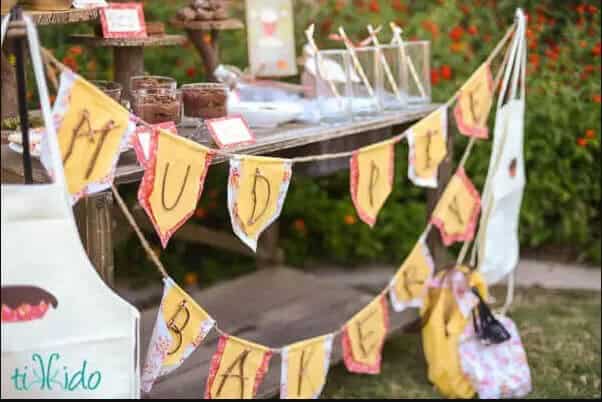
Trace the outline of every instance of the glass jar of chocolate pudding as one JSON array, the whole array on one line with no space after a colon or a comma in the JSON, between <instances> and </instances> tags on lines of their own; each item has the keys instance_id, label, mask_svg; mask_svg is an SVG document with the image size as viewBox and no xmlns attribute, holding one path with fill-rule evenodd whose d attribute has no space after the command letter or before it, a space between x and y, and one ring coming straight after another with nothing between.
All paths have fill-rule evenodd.
<instances>
[{"instance_id":1,"label":"glass jar of chocolate pudding","mask_svg":"<svg viewBox=\"0 0 602 402\"><path fill-rule=\"evenodd\" d=\"M177 90L177 82L173 79L168 77L154 76L137 76L131 78L130 84L130 88L132 96L132 110L136 116L151 124L155 124L172 121L177 124L181 122L182 104L182 99L181 92Z\"/></svg>"},{"instance_id":2,"label":"glass jar of chocolate pudding","mask_svg":"<svg viewBox=\"0 0 602 402\"><path fill-rule=\"evenodd\" d=\"M208 119L215 118L225 117L227 113L226 106L227 98L227 94L225 85L217 83L194 83L192 84L186 84L181 87L183 101L184 115L187 117Z\"/></svg>"},{"instance_id":3,"label":"glass jar of chocolate pudding","mask_svg":"<svg viewBox=\"0 0 602 402\"><path fill-rule=\"evenodd\" d=\"M111 81L99 80L94 80L90 82L97 87L103 92L107 95L112 98L119 103L121 102L122 92L122 85L116 82Z\"/></svg>"}]
</instances>

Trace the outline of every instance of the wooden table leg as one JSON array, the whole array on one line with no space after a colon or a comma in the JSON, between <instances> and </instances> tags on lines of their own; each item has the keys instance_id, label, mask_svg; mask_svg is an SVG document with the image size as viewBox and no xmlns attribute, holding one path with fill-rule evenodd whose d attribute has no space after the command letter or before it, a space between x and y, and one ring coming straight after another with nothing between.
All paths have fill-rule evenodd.
<instances>
[{"instance_id":1,"label":"wooden table leg","mask_svg":"<svg viewBox=\"0 0 602 402\"><path fill-rule=\"evenodd\" d=\"M131 95L129 91L130 79L131 77L144 74L144 64L143 47L114 47L114 79L123 86L123 98L131 101Z\"/></svg>"},{"instance_id":2,"label":"wooden table leg","mask_svg":"<svg viewBox=\"0 0 602 402\"><path fill-rule=\"evenodd\" d=\"M258 242L258 252L256 255L256 264L258 269L281 266L284 262L284 251L278 247L279 231L279 224L277 220L271 224L261 235Z\"/></svg>"},{"instance_id":3,"label":"wooden table leg","mask_svg":"<svg viewBox=\"0 0 602 402\"><path fill-rule=\"evenodd\" d=\"M219 52L217 43L218 39L218 31L198 30L187 29L186 31L189 39L200 53L202 59L207 81L215 82L216 80L214 75L214 71L218 64L219 58L218 52Z\"/></svg>"},{"instance_id":4,"label":"wooden table leg","mask_svg":"<svg viewBox=\"0 0 602 402\"><path fill-rule=\"evenodd\" d=\"M112 209L113 199L111 191L94 194L81 199L75 207L74 213L82 242L91 262L101 277L109 286L113 286L114 282L114 265L112 235Z\"/></svg>"},{"instance_id":5,"label":"wooden table leg","mask_svg":"<svg viewBox=\"0 0 602 402\"><path fill-rule=\"evenodd\" d=\"M16 76L14 67L10 64L4 52L5 51L0 51L1 65L1 94L2 92L1 101L1 118L4 119L10 117L16 117L18 113Z\"/></svg>"}]
</instances>

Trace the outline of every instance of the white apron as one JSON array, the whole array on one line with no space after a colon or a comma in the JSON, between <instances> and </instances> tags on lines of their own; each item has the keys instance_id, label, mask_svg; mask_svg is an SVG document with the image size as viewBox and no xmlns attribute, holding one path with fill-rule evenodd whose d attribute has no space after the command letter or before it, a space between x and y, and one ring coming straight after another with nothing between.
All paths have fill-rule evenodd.
<instances>
[{"instance_id":1,"label":"white apron","mask_svg":"<svg viewBox=\"0 0 602 402\"><path fill-rule=\"evenodd\" d=\"M519 248L518 227L521 204L526 180L523 153L525 98L525 77L526 55L525 22L524 14L519 10L517 14L517 29L511 45L510 52L499 97L494 132L494 139L488 174L483 197L483 210L477 239L478 251L478 268L488 284L491 285L498 282L512 272L518 264L519 256Z\"/></svg>"},{"instance_id":2,"label":"white apron","mask_svg":"<svg viewBox=\"0 0 602 402\"><path fill-rule=\"evenodd\" d=\"M80 241L67 192L55 130L52 124L47 90L42 69L37 33L31 19L26 16L29 45L46 127L54 182L50 184L20 185L1 185L1 284L2 288L1 357L1 398L139 398L139 369L138 365L139 317L138 311L114 293L103 282L90 263ZM2 40L6 31L8 17L2 21Z\"/></svg>"}]
</instances>

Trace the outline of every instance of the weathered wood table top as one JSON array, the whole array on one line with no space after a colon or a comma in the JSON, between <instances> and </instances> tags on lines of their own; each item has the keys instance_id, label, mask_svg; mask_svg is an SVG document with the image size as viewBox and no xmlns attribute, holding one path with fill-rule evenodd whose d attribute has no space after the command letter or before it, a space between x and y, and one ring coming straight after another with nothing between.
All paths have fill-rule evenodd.
<instances>
[{"instance_id":1,"label":"weathered wood table top","mask_svg":"<svg viewBox=\"0 0 602 402\"><path fill-rule=\"evenodd\" d=\"M311 124L292 123L283 125L273 129L253 129L257 141L253 144L231 148L232 152L256 155L263 155L313 144L361 134L368 131L404 125L418 120L437 108L438 104L427 104L396 112L385 112L377 116L364 118L359 120L337 124ZM144 170L137 162L133 151L122 152L116 173L116 184L136 182L143 176ZM21 155L10 150L7 145L2 145L1 163L4 182L6 177L23 177L23 169ZM34 181L45 181L46 174L39 160L33 159ZM207 146L214 147L211 137L203 138L202 143ZM222 156L217 156L213 159L212 164L222 163L227 159ZM185 128L179 131L184 133L191 128Z\"/></svg>"}]
</instances>

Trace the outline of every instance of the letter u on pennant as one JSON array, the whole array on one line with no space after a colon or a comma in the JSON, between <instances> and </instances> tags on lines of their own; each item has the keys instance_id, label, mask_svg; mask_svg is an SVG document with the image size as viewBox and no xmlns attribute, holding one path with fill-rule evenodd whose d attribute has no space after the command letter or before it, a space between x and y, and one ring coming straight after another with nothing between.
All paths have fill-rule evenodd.
<instances>
[{"instance_id":1,"label":"letter u on pennant","mask_svg":"<svg viewBox=\"0 0 602 402\"><path fill-rule=\"evenodd\" d=\"M228 208L230 213L233 229L237 236L255 252L257 245L257 241L260 235L280 214L292 175L292 163L286 159L259 157L232 157L230 161L230 170L228 184Z\"/></svg>"},{"instance_id":2,"label":"letter u on pennant","mask_svg":"<svg viewBox=\"0 0 602 402\"><path fill-rule=\"evenodd\" d=\"M223 398L228 399L251 399L255 397L258 389L268 369L272 353L268 348L242 339L230 336L220 336L217 351L212 357L209 375L207 379L205 394L205 399Z\"/></svg>"},{"instance_id":3,"label":"letter u on pennant","mask_svg":"<svg viewBox=\"0 0 602 402\"><path fill-rule=\"evenodd\" d=\"M348 321L343 330L342 339L342 345L344 362L348 371L355 373L376 374L380 374L380 369L382 357L382 349L389 326L388 311L388 305L385 295L381 295L376 298L350 320Z\"/></svg>"},{"instance_id":4,"label":"letter u on pennant","mask_svg":"<svg viewBox=\"0 0 602 402\"><path fill-rule=\"evenodd\" d=\"M198 346L214 326L215 322L199 305L170 278L166 278L164 282L164 290L162 299L148 350L145 364L142 370L141 381L143 391L149 392L156 379L171 372L179 367L183 362Z\"/></svg>"},{"instance_id":5,"label":"letter u on pennant","mask_svg":"<svg viewBox=\"0 0 602 402\"><path fill-rule=\"evenodd\" d=\"M146 212L161 240L162 246L165 248L170 237L192 216L202 192L207 172L213 156L210 149L161 129L155 131L151 134L150 147L150 154L145 167L145 172L138 191L138 200Z\"/></svg>"},{"instance_id":6,"label":"letter u on pennant","mask_svg":"<svg viewBox=\"0 0 602 402\"><path fill-rule=\"evenodd\" d=\"M480 197L478 192L466 174L463 168L460 168L452 178L448 184L433 212L431 219L431 223L438 227L445 245L448 246L457 241L468 241L472 240L475 231L476 223L480 210Z\"/></svg>"},{"instance_id":7,"label":"letter u on pennant","mask_svg":"<svg viewBox=\"0 0 602 402\"><path fill-rule=\"evenodd\" d=\"M466 136L487 139L488 135L487 121L493 101L494 92L492 76L489 63L483 63L473 74L461 88L454 109L454 113L458 128L461 134Z\"/></svg>"},{"instance_id":8,"label":"letter u on pennant","mask_svg":"<svg viewBox=\"0 0 602 402\"><path fill-rule=\"evenodd\" d=\"M329 369L333 339L333 335L329 334L295 343L282 349L281 383L281 390L280 395L281 399L317 399L320 395L325 384L327 374Z\"/></svg>"},{"instance_id":9,"label":"letter u on pennant","mask_svg":"<svg viewBox=\"0 0 602 402\"><path fill-rule=\"evenodd\" d=\"M357 212L361 220L371 226L375 224L378 213L388 197L392 190L394 175L394 142L390 141L386 141L363 148L354 152L350 160L350 190L352 199Z\"/></svg>"},{"instance_id":10,"label":"letter u on pennant","mask_svg":"<svg viewBox=\"0 0 602 402\"><path fill-rule=\"evenodd\" d=\"M57 136L64 166L64 171L69 192L73 203L83 196L105 190L111 186L121 148L129 141L129 137L135 131L135 123L131 121L129 112L116 102L93 85L72 72L66 71L61 74L59 93L53 109L53 118L57 125ZM42 162L46 164L48 148L43 141L42 154Z\"/></svg>"}]
</instances>

